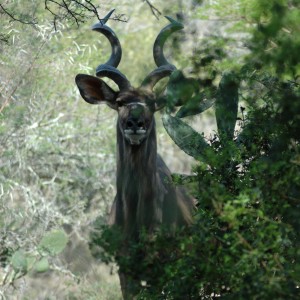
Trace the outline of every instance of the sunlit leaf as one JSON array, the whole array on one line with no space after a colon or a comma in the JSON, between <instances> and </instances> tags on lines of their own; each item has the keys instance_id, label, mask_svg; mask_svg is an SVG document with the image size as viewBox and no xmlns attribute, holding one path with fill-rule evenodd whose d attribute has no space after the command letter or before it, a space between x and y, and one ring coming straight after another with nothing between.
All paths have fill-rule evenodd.
<instances>
[{"instance_id":1,"label":"sunlit leaf","mask_svg":"<svg viewBox=\"0 0 300 300\"><path fill-rule=\"evenodd\" d=\"M179 111L177 112L176 117L181 118L194 115L199 114L210 108L215 102L216 100L215 98L211 99L205 99L205 96L201 94L194 96L194 101L192 98L191 101L192 102L197 102L197 105L189 105L189 103L186 105L181 107ZM196 99L197 98L198 98L197 101L195 101Z\"/></svg>"},{"instance_id":2,"label":"sunlit leaf","mask_svg":"<svg viewBox=\"0 0 300 300\"><path fill-rule=\"evenodd\" d=\"M167 114L165 114L162 119L164 126L166 130L170 136L180 149L187 153L189 155L204 162L208 163L211 161L210 156L212 153L212 151L202 135L195 131L194 129L178 118Z\"/></svg>"},{"instance_id":3,"label":"sunlit leaf","mask_svg":"<svg viewBox=\"0 0 300 300\"><path fill-rule=\"evenodd\" d=\"M45 257L42 258L42 259L35 263L34 268L35 271L39 273L45 272L49 270L49 263L47 258Z\"/></svg>"},{"instance_id":4,"label":"sunlit leaf","mask_svg":"<svg viewBox=\"0 0 300 300\"><path fill-rule=\"evenodd\" d=\"M44 252L51 255L56 255L62 252L66 246L68 241L68 238L64 231L60 230L55 230L46 234L41 241L38 247L42 253L43 252Z\"/></svg>"},{"instance_id":5,"label":"sunlit leaf","mask_svg":"<svg viewBox=\"0 0 300 300\"><path fill-rule=\"evenodd\" d=\"M11 263L13 267L13 269L17 272L26 272L27 270L28 265L25 253L23 250L18 250L12 255L11 259Z\"/></svg>"}]
</instances>

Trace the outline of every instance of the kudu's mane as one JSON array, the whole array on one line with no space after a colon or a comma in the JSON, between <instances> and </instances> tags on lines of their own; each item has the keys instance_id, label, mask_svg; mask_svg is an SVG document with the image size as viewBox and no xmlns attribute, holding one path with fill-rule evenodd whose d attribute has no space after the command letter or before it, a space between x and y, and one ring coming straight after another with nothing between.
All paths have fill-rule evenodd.
<instances>
[{"instance_id":1,"label":"kudu's mane","mask_svg":"<svg viewBox=\"0 0 300 300\"><path fill-rule=\"evenodd\" d=\"M158 220L156 220L156 197L159 192L157 183L156 172L157 155L156 154L156 138L154 124L147 139L139 146L131 146L124 138L118 127L117 130L117 196L118 200L122 202L123 210L123 215L121 220L116 219L116 223L124 228L125 233L129 235L136 235L139 228L144 227L148 229L156 224Z\"/></svg>"}]
</instances>

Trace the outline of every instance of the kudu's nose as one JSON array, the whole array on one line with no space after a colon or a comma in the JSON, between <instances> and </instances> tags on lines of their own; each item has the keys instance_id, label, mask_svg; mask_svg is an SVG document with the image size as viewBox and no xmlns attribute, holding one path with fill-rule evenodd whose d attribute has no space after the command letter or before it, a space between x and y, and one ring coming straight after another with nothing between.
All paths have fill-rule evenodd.
<instances>
[{"instance_id":1,"label":"kudu's nose","mask_svg":"<svg viewBox=\"0 0 300 300\"><path fill-rule=\"evenodd\" d=\"M134 131L141 129L143 129L145 125L145 124L144 120L143 120L136 118L131 118L127 120L126 125L126 129L130 129Z\"/></svg>"}]
</instances>

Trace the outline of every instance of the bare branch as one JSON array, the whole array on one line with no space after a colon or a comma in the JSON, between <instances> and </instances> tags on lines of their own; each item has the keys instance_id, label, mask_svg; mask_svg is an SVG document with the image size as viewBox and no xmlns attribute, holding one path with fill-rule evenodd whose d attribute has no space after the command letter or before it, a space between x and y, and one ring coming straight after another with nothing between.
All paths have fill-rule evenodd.
<instances>
[{"instance_id":1,"label":"bare branch","mask_svg":"<svg viewBox=\"0 0 300 300\"><path fill-rule=\"evenodd\" d=\"M99 6L94 5L91 0L44 0L44 9L52 15L52 20L54 29L57 30L57 26L59 21L70 21L74 23L78 26L83 23L90 19L90 18L95 17L101 22L102 22L98 12ZM18 14L14 13L2 4L0 4L0 14L6 15L13 21L19 22L28 25L34 25L38 23L36 19L28 15ZM122 22L127 22L128 20L124 14L116 14L110 19ZM7 42L6 37L0 34L0 42ZM157 10L153 6L152 10L158 14Z\"/></svg>"},{"instance_id":2,"label":"bare branch","mask_svg":"<svg viewBox=\"0 0 300 300\"><path fill-rule=\"evenodd\" d=\"M15 16L14 14L10 12L5 8L4 7L1 3L0 5L1 10L0 12L2 11L3 14L5 14L10 17L12 21L21 22L19 23L30 25L34 25L38 23L35 20L31 21L24 20L20 18Z\"/></svg>"},{"instance_id":3,"label":"bare branch","mask_svg":"<svg viewBox=\"0 0 300 300\"><path fill-rule=\"evenodd\" d=\"M160 16L163 14L148 0L144 0L144 2L146 2L150 8L152 13L156 18L157 19L159 19L159 15Z\"/></svg>"},{"instance_id":4,"label":"bare branch","mask_svg":"<svg viewBox=\"0 0 300 300\"><path fill-rule=\"evenodd\" d=\"M86 2L88 5L88 6L83 3L78 1L79 0L74 0L77 4L82 6L83 7L87 10L91 12L96 16L99 21L100 21L100 19L97 9L97 7L92 4L90 0L86 0Z\"/></svg>"},{"instance_id":5,"label":"bare branch","mask_svg":"<svg viewBox=\"0 0 300 300\"><path fill-rule=\"evenodd\" d=\"M53 20L53 26L56 32L57 29L56 22L57 21L57 17L55 13L53 12L52 11L48 6L47 0L45 0L45 9L50 12L53 16L54 17Z\"/></svg>"},{"instance_id":6,"label":"bare branch","mask_svg":"<svg viewBox=\"0 0 300 300\"><path fill-rule=\"evenodd\" d=\"M0 33L0 44L1 42L4 43L8 44L9 40L9 35L8 34L4 34Z\"/></svg>"},{"instance_id":7,"label":"bare branch","mask_svg":"<svg viewBox=\"0 0 300 300\"><path fill-rule=\"evenodd\" d=\"M112 18L110 19L121 22L126 22L124 23L128 22L128 19L125 14L114 14L116 15Z\"/></svg>"},{"instance_id":8,"label":"bare branch","mask_svg":"<svg viewBox=\"0 0 300 300\"><path fill-rule=\"evenodd\" d=\"M96 17L100 22L102 21L100 17L98 12L99 6L94 5L91 0L44 0L44 6L45 10L51 14L53 19L53 26L56 31L57 29L57 21L70 21L74 23L78 26L88 20L92 17ZM7 15L12 21L16 21L21 23L26 24L34 25L38 23L36 19L32 17L32 20L30 20L30 16L19 14L18 16L14 13L13 13L2 4L0 4L0 14ZM111 19L122 22L127 22L128 20L124 14L115 15ZM152 6L153 13L160 14L158 10ZM5 42L4 36L0 36L0 41Z\"/></svg>"},{"instance_id":9,"label":"bare branch","mask_svg":"<svg viewBox=\"0 0 300 300\"><path fill-rule=\"evenodd\" d=\"M97 10L99 8L93 4L90 0L78 1L80 0L45 0L45 9L51 13L54 17L54 26L56 29L56 21L64 19L71 20L79 26L80 24L85 22L89 18L94 15L100 22L100 17ZM58 11L54 11L51 7L51 4L55 6Z\"/></svg>"},{"instance_id":10,"label":"bare branch","mask_svg":"<svg viewBox=\"0 0 300 300\"><path fill-rule=\"evenodd\" d=\"M11 94L7 96L3 104L1 105L0 110L0 114L2 113L4 109L8 106L10 102L14 99L13 96L21 85L22 80L31 72L33 68L35 63L39 57L39 56L42 51L42 50L46 43L46 39L41 45L37 51L36 54L31 62L29 66L25 71L22 77L21 78L14 87L10 93Z\"/></svg>"}]
</instances>

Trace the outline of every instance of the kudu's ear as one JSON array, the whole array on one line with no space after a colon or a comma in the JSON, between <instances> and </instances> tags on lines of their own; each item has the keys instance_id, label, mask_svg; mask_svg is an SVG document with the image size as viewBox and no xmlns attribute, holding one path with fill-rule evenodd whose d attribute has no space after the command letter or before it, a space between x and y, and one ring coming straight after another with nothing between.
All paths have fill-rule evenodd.
<instances>
[{"instance_id":1,"label":"kudu's ear","mask_svg":"<svg viewBox=\"0 0 300 300\"><path fill-rule=\"evenodd\" d=\"M105 103L110 107L116 110L117 108L116 99L118 93L112 89L102 80L96 77L88 75L82 74L78 74L75 79L75 81L79 89L81 95L84 100L91 104L100 104Z\"/></svg>"}]
</instances>

